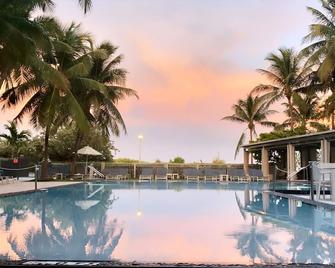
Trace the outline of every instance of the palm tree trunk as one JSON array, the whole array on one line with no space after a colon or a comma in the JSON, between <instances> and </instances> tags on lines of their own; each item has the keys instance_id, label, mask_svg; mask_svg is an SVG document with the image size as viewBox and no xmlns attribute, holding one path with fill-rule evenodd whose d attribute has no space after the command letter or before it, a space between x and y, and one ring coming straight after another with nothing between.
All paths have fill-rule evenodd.
<instances>
[{"instance_id":1,"label":"palm tree trunk","mask_svg":"<svg viewBox=\"0 0 335 268\"><path fill-rule=\"evenodd\" d=\"M253 129L251 128L249 128L249 142L250 144L253 140ZM250 154L250 163L253 164L253 156L254 155Z\"/></svg>"},{"instance_id":2,"label":"palm tree trunk","mask_svg":"<svg viewBox=\"0 0 335 268\"><path fill-rule=\"evenodd\" d=\"M41 179L43 180L48 178L48 158L49 140L50 130L50 126L48 125L45 130L44 139L43 157L41 168Z\"/></svg>"},{"instance_id":3,"label":"palm tree trunk","mask_svg":"<svg viewBox=\"0 0 335 268\"><path fill-rule=\"evenodd\" d=\"M74 151L73 159L72 160L72 164L71 173L74 174L76 173L76 164L77 156L78 156L77 152L79 148L79 146L82 141L83 137L82 132L78 129L76 134L76 138L73 151Z\"/></svg>"},{"instance_id":4,"label":"palm tree trunk","mask_svg":"<svg viewBox=\"0 0 335 268\"><path fill-rule=\"evenodd\" d=\"M288 96L287 99L288 99L289 111L290 125L290 129L293 130L294 128L293 113L293 109L291 96Z\"/></svg>"},{"instance_id":5,"label":"palm tree trunk","mask_svg":"<svg viewBox=\"0 0 335 268\"><path fill-rule=\"evenodd\" d=\"M249 128L249 143L253 141L253 129L251 128Z\"/></svg>"}]
</instances>

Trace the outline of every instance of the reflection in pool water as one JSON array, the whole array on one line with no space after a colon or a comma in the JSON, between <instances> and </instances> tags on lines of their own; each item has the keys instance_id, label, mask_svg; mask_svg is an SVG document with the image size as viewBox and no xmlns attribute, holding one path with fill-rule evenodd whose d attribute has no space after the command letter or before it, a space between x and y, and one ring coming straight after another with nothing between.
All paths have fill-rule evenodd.
<instances>
[{"instance_id":1,"label":"reflection in pool water","mask_svg":"<svg viewBox=\"0 0 335 268\"><path fill-rule=\"evenodd\" d=\"M268 185L257 183L247 184L231 183L227 184L211 183L162 182L152 183L115 182L106 184L102 183L86 184L54 189L43 192L0 198L0 259L71 260L106 260L117 259L125 261L162 262L231 263L233 264L295 262L331 263L335 261L335 212L303 204L299 201L276 197L266 192Z\"/></svg>"}]
</instances>

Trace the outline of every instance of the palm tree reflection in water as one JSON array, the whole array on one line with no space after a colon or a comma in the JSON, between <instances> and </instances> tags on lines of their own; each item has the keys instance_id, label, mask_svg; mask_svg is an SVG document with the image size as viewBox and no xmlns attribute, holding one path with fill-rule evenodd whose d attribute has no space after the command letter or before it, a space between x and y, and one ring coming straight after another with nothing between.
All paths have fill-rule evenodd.
<instances>
[{"instance_id":1,"label":"palm tree reflection in water","mask_svg":"<svg viewBox=\"0 0 335 268\"><path fill-rule=\"evenodd\" d=\"M110 220L108 217L108 211L117 199L109 189L102 188L97 195L99 202L94 206L81 208L77 206L75 200L85 197L86 189L81 188L81 192L73 189L66 192L65 197L63 189L61 196L57 190L40 193L38 198L40 202L39 210L35 205L35 209L27 209L26 213L34 213L39 215L41 222L41 227L36 230L33 226L25 236L24 246L19 245L17 239L13 237L9 237L8 241L12 249L20 259L41 260L108 260L112 259L112 254L118 244L123 232L123 226L119 223L117 219Z\"/></svg>"},{"instance_id":2,"label":"palm tree reflection in water","mask_svg":"<svg viewBox=\"0 0 335 268\"><path fill-rule=\"evenodd\" d=\"M242 256L248 256L253 264L258 260L262 263L281 263L285 262L298 263L335 263L335 225L334 227L335 212L315 208L305 204L298 205L299 201L292 199L278 198L266 192L257 192L254 194L247 186L244 192L244 207L236 193L236 200L242 216L246 222L249 215L251 219L250 226L243 226L243 231L237 231L231 235L237 240L237 247L240 251ZM275 234L276 230L284 230L290 234L290 239L286 251L288 256L285 258L276 254L273 247L280 242L271 239L271 234ZM262 224L262 228L257 225L261 218Z\"/></svg>"},{"instance_id":3,"label":"palm tree reflection in water","mask_svg":"<svg viewBox=\"0 0 335 268\"><path fill-rule=\"evenodd\" d=\"M254 264L258 260L262 263L267 263L282 262L282 258L276 254L271 247L277 243L269 238L270 228L258 227L257 222L258 224L259 217L257 214L249 213L251 218L250 226L243 226L243 230L235 232L231 236L237 240L237 249L239 249L242 256L247 256L250 258L250 262ZM237 194L235 195L237 203L239 207L241 214L246 222L248 219L244 208L250 205L255 200L257 200L254 195L254 190L250 190L247 185L244 194L245 199L244 202L245 206L243 207L241 202Z\"/></svg>"}]
</instances>

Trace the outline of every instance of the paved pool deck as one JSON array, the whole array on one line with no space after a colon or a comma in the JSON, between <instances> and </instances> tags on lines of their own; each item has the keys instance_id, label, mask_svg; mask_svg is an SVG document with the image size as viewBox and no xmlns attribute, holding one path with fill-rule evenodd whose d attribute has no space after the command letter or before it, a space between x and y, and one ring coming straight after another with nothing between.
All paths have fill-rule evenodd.
<instances>
[{"instance_id":1,"label":"paved pool deck","mask_svg":"<svg viewBox=\"0 0 335 268\"><path fill-rule=\"evenodd\" d=\"M215 268L246 268L250 267L261 268L281 268L285 267L294 268L312 268L331 267L335 267L335 264L322 265L324 264L252 264L248 265L230 264L190 263L149 263L131 262L109 261L85 261L20 261L0 261L0 267L51 267L49 268L57 267L64 267L68 268L71 267L75 268L80 267L88 267L86 268L95 267L137 267L141 268L146 267L146 268L155 267L187 268L194 267L202 268L206 267Z\"/></svg>"},{"instance_id":2,"label":"paved pool deck","mask_svg":"<svg viewBox=\"0 0 335 268\"><path fill-rule=\"evenodd\" d=\"M24 182L20 181L16 181L14 182L2 184L0 182L0 198L1 196L5 196L14 195L20 193L27 193L35 191L35 182L33 181L28 181ZM70 181L43 181L37 183L37 190L44 189L58 187L62 187L76 184L80 184L84 182Z\"/></svg>"}]
</instances>

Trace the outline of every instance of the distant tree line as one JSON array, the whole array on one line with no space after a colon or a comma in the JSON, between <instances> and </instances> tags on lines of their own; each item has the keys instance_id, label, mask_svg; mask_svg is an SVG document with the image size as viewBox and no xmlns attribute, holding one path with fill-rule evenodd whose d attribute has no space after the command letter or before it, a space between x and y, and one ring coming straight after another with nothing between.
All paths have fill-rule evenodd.
<instances>
[{"instance_id":1,"label":"distant tree line","mask_svg":"<svg viewBox=\"0 0 335 268\"><path fill-rule=\"evenodd\" d=\"M37 135L33 137L28 131L18 131L15 122L9 122L5 127L8 133L0 135L0 157L9 158L15 158L23 156L29 160L33 164L41 161L42 159L41 151L43 150L43 135ZM75 151L74 145L76 138L76 129L72 127L67 128L63 127L58 130L56 135L50 137L49 146L49 160L56 162L72 161ZM103 157L96 157L97 160L112 161L114 147L110 139L99 130L91 128L83 140L78 144L80 148L88 145L102 153ZM79 157L78 160L84 160L85 157Z\"/></svg>"}]
</instances>

